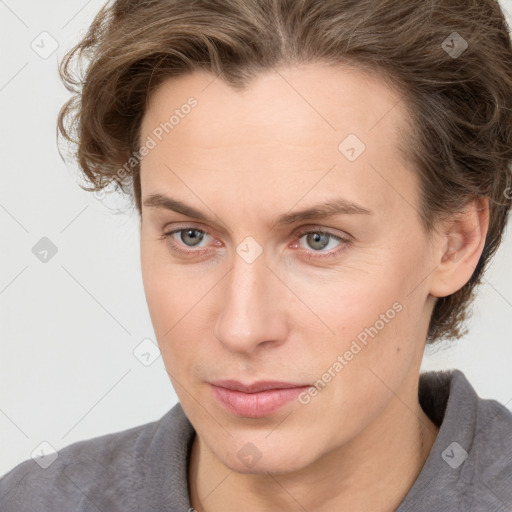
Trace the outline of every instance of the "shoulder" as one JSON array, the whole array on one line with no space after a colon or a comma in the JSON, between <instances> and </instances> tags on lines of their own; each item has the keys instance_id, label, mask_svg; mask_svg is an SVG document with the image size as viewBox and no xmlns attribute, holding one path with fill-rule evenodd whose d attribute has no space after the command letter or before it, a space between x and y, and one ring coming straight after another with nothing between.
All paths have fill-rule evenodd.
<instances>
[{"instance_id":1,"label":"shoulder","mask_svg":"<svg viewBox=\"0 0 512 512\"><path fill-rule=\"evenodd\" d=\"M429 372L420 376L419 399L424 410L434 423L440 428L438 434L420 474L398 510L405 512L411 510L470 510L477 512L502 510L504 505L512 508L512 412L497 400L480 397L461 370L454 369L447 371Z\"/></svg>"},{"instance_id":2,"label":"shoulder","mask_svg":"<svg viewBox=\"0 0 512 512\"><path fill-rule=\"evenodd\" d=\"M505 405L494 399L480 397L461 371L455 370L452 384L453 398L451 395L451 414L449 418L447 434L451 435L450 439L446 438L446 444L450 443L443 453L445 461L455 466L448 469L458 471L459 481L465 483L464 503L475 510L492 510L504 503L512 507L512 413ZM451 455L456 455L450 462Z\"/></svg>"},{"instance_id":3,"label":"shoulder","mask_svg":"<svg viewBox=\"0 0 512 512\"><path fill-rule=\"evenodd\" d=\"M473 465L471 478L477 495L488 493L495 499L496 503L505 503L512 508L512 412L499 402L493 399L486 399L480 398L477 403L477 413L474 428L474 443L470 448L473 453Z\"/></svg>"},{"instance_id":4,"label":"shoulder","mask_svg":"<svg viewBox=\"0 0 512 512\"><path fill-rule=\"evenodd\" d=\"M58 451L55 460L41 461L30 459L19 464L0 479L0 511L7 512L74 510L88 511L107 510L122 510L127 511L132 509L131 500L144 479L140 477L145 472L144 451L149 446L161 420L149 423L125 430L74 443Z\"/></svg>"}]
</instances>

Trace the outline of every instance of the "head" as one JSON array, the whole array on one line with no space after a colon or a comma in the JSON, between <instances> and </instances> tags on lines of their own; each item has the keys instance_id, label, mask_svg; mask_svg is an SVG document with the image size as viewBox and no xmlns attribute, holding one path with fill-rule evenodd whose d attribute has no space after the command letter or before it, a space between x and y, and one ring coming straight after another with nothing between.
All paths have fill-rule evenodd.
<instances>
[{"instance_id":1,"label":"head","mask_svg":"<svg viewBox=\"0 0 512 512\"><path fill-rule=\"evenodd\" d=\"M394 393L416 382L425 343L462 336L475 290L501 240L511 203L512 53L505 20L496 2L454 2L336 1L229 1L221 2L157 1L118 1L100 11L86 36L64 59L61 75L75 94L58 116L60 133L77 143L77 160L95 191L114 181L132 198L140 220L142 274L150 314L165 365L187 416L218 458L238 471L253 471L237 455L250 441L264 456L260 471L282 471L301 468L358 434L388 407ZM285 381L316 387L317 392L303 392L285 419L280 413L256 419L232 415L212 399L211 383L220 379ZM69 70L75 56L92 57L82 84Z\"/></svg>"}]
</instances>

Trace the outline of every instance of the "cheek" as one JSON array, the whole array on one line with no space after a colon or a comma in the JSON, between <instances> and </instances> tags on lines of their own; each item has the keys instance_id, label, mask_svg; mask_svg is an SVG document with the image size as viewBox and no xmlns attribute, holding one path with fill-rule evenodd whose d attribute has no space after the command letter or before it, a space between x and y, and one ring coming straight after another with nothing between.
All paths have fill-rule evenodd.
<instances>
[{"instance_id":1,"label":"cheek","mask_svg":"<svg viewBox=\"0 0 512 512\"><path fill-rule=\"evenodd\" d=\"M403 306L406 286L402 276L394 276L394 272L388 267L382 265L369 267L365 269L360 268L344 273L338 272L331 281L312 286L311 282L303 283L303 287L296 286L297 294L307 298L307 303L317 315L316 325L320 326L318 319L322 319L325 326L323 330L327 336L347 341L354 339L361 333L360 338L364 340L364 331L377 323L377 329L383 332L388 329L389 325L396 322L399 316L398 312Z\"/></svg>"},{"instance_id":2,"label":"cheek","mask_svg":"<svg viewBox=\"0 0 512 512\"><path fill-rule=\"evenodd\" d=\"M317 357L318 379L328 383L313 406L318 414L326 414L332 417L332 423L338 425L341 432L354 432L368 424L379 414L394 396L416 359L420 345L417 332L418 326L410 305L403 292L405 285L397 280L390 280L368 288L365 292L360 288L357 294L349 295L340 294L338 313L332 316L330 321L335 327L337 335L327 347L311 339L317 346L316 353L323 356ZM333 440L337 434L332 432Z\"/></svg>"},{"instance_id":3,"label":"cheek","mask_svg":"<svg viewBox=\"0 0 512 512\"><path fill-rule=\"evenodd\" d=\"M162 257L161 252L154 242L142 236L141 239L141 269L144 288L146 299L154 330L159 342L164 338L166 334L176 321L176 316L183 307L184 294L186 292L169 273L170 267Z\"/></svg>"},{"instance_id":4,"label":"cheek","mask_svg":"<svg viewBox=\"0 0 512 512\"><path fill-rule=\"evenodd\" d=\"M424 314L421 305L421 295L410 293L414 286L415 279L410 276L421 255L396 251L394 255L390 252L381 251L388 255L387 259L381 258L378 265L370 265L351 272L349 277L338 275L338 280L322 284L321 289L312 287L308 291L309 303L311 307L329 328L328 338L310 338L309 344L314 346L319 369L331 368L337 360L338 356L342 356L343 373L346 378L365 381L368 377L368 385L371 390L372 373L368 370L372 369L379 375L383 372L393 381L393 373L399 374L402 369L408 368L415 356L422 332L420 332Z\"/></svg>"},{"instance_id":5,"label":"cheek","mask_svg":"<svg viewBox=\"0 0 512 512\"><path fill-rule=\"evenodd\" d=\"M207 291L213 285L205 280L191 280L190 275L181 271L178 266L170 264L160 247L155 247L154 241L149 243L141 237L141 266L144 289L151 320L159 348L167 369L173 376L184 372L199 354L199 340L205 339L205 333L200 331L206 328L204 307L208 304Z\"/></svg>"}]
</instances>

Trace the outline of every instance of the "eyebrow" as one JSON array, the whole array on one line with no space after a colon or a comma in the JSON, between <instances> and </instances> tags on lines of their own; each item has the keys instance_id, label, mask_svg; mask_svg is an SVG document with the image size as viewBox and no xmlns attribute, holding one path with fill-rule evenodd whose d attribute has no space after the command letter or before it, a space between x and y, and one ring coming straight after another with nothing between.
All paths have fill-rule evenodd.
<instances>
[{"instance_id":1,"label":"eyebrow","mask_svg":"<svg viewBox=\"0 0 512 512\"><path fill-rule=\"evenodd\" d=\"M337 198L328 200L320 204L312 206L302 210L290 213L283 214L273 221L272 228L281 225L286 225L305 220L319 219L340 214L354 214L373 215L374 212L362 206L343 198ZM143 205L149 208L158 208L173 211L202 221L211 222L211 218L197 209L178 200L158 193L150 194L144 201Z\"/></svg>"}]
</instances>

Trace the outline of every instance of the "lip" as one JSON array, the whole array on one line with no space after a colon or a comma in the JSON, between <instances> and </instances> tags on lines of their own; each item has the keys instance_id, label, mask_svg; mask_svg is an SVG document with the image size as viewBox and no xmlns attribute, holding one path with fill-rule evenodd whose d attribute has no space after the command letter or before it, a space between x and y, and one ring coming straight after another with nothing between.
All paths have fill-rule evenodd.
<instances>
[{"instance_id":1,"label":"lip","mask_svg":"<svg viewBox=\"0 0 512 512\"><path fill-rule=\"evenodd\" d=\"M246 393L255 393L263 391L283 389L300 388L309 386L308 384L300 383L293 383L278 381L258 381L247 385L235 380L221 380L210 383L216 387L220 387L235 391L238 391Z\"/></svg>"},{"instance_id":2,"label":"lip","mask_svg":"<svg viewBox=\"0 0 512 512\"><path fill-rule=\"evenodd\" d=\"M293 400L302 392L312 386L303 384L274 381L261 381L246 385L234 380L224 380L210 383L214 396L217 400L227 411L239 416L254 418L264 417L270 415L280 409Z\"/></svg>"}]
</instances>

